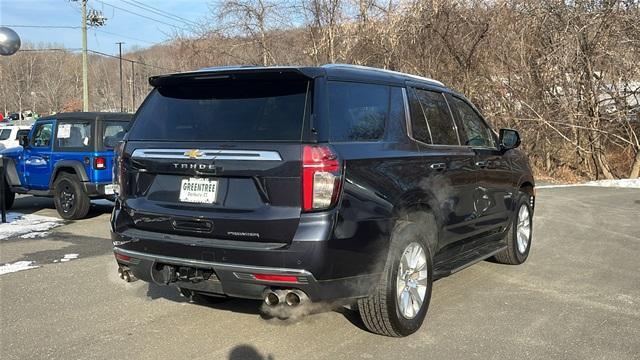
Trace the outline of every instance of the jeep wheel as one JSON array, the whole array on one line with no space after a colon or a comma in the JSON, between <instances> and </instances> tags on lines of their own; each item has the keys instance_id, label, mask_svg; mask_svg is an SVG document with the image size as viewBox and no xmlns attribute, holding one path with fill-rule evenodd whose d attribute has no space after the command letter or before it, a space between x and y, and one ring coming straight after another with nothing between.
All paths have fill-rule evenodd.
<instances>
[{"instance_id":1,"label":"jeep wheel","mask_svg":"<svg viewBox=\"0 0 640 360\"><path fill-rule=\"evenodd\" d=\"M88 213L90 206L90 199L84 191L80 183L74 175L63 173L57 177L54 183L54 202L57 212L62 218L70 220L75 220L84 218Z\"/></svg>"},{"instance_id":2,"label":"jeep wheel","mask_svg":"<svg viewBox=\"0 0 640 360\"><path fill-rule=\"evenodd\" d=\"M505 264L518 265L524 263L528 256L531 247L533 219L529 201L531 197L527 194L521 193L520 199L518 203L517 210L510 228L506 236L507 249L495 255L495 261Z\"/></svg>"},{"instance_id":3,"label":"jeep wheel","mask_svg":"<svg viewBox=\"0 0 640 360\"><path fill-rule=\"evenodd\" d=\"M8 185L5 180L4 189L4 193L5 209L9 211L12 207L14 203L15 199L15 193L10 190L9 185Z\"/></svg>"},{"instance_id":4,"label":"jeep wheel","mask_svg":"<svg viewBox=\"0 0 640 360\"><path fill-rule=\"evenodd\" d=\"M372 332L382 335L396 337L407 336L418 330L422 324L426 315L431 295L432 283L432 263L431 254L426 242L424 231L414 223L406 221L400 221L394 230L387 260L381 282L371 295L358 301L358 308L362 319L366 327Z\"/></svg>"}]
</instances>

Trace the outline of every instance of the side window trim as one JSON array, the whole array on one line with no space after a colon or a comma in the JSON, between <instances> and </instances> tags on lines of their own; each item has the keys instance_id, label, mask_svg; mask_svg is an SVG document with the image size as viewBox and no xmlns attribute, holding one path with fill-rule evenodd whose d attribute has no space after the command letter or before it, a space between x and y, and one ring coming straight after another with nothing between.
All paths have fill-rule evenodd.
<instances>
[{"instance_id":1,"label":"side window trim","mask_svg":"<svg viewBox=\"0 0 640 360\"><path fill-rule=\"evenodd\" d=\"M493 130L484 117L476 108L473 104L470 103L467 99L456 94L450 93L449 95L454 98L459 100L466 104L478 117L480 119L486 130L488 130L490 136L495 146L490 147L482 146L468 146L475 149L483 149L498 150L498 142L496 138ZM446 100L446 95L445 98Z\"/></svg>"},{"instance_id":2,"label":"side window trim","mask_svg":"<svg viewBox=\"0 0 640 360\"><path fill-rule=\"evenodd\" d=\"M433 144L426 143L413 137L413 128L408 99L407 88L413 91L413 87L409 86L402 88L403 92L403 97L405 109L405 119L407 130L407 134L410 139L416 142L427 145L431 145ZM418 99L417 101L420 106L420 110L422 113L425 120L425 124L427 125L427 129L429 133L430 141L433 142L430 128L423 111L422 105ZM417 99L416 95L413 96Z\"/></svg>"}]
</instances>

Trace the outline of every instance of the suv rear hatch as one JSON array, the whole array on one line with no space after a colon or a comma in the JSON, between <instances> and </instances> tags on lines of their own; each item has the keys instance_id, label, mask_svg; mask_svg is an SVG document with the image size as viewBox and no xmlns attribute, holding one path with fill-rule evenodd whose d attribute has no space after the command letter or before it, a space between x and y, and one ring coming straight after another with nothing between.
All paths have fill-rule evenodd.
<instances>
[{"instance_id":1,"label":"suv rear hatch","mask_svg":"<svg viewBox=\"0 0 640 360\"><path fill-rule=\"evenodd\" d=\"M286 244L292 240L299 224L301 209L301 159L303 142L308 138L312 96L313 80L298 72L280 71L236 74L195 73L152 80L155 87L138 112L128 134L119 165L122 207L131 217L130 229L196 237L205 243L210 239Z\"/></svg>"}]
</instances>

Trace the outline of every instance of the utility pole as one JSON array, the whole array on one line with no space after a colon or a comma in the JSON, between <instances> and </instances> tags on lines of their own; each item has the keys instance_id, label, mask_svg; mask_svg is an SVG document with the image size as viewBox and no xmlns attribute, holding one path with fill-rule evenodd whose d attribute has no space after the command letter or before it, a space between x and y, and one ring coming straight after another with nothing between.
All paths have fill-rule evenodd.
<instances>
[{"instance_id":1,"label":"utility pole","mask_svg":"<svg viewBox=\"0 0 640 360\"><path fill-rule=\"evenodd\" d=\"M83 88L82 92L83 102L83 111L88 112L89 107L88 60L87 37L87 26L104 26L107 19L104 17L100 11L92 10L87 14L87 4L88 0L69 0L72 1L79 1L81 4L81 11L82 53L82 72Z\"/></svg>"},{"instance_id":2,"label":"utility pole","mask_svg":"<svg viewBox=\"0 0 640 360\"><path fill-rule=\"evenodd\" d=\"M134 65L134 61L131 61L131 88L132 104L131 106L132 112L135 112L135 76Z\"/></svg>"},{"instance_id":3,"label":"utility pole","mask_svg":"<svg viewBox=\"0 0 640 360\"><path fill-rule=\"evenodd\" d=\"M82 20L82 68L83 90L83 111L87 113L89 106L89 102L88 95L89 97L88 86L88 69L87 42L87 11L86 7L87 3L87 0L81 0L82 8L81 12Z\"/></svg>"},{"instance_id":4,"label":"utility pole","mask_svg":"<svg viewBox=\"0 0 640 360\"><path fill-rule=\"evenodd\" d=\"M120 112L124 112L123 103L123 87L122 66L122 44L124 44L124 42L117 42L116 44L118 45L119 49L119 67L120 87Z\"/></svg>"}]
</instances>

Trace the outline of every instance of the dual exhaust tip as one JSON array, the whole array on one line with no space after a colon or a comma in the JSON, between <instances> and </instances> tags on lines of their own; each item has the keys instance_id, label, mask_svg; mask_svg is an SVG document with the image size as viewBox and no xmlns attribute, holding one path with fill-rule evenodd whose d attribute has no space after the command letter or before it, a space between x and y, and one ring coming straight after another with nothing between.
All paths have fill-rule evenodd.
<instances>
[{"instance_id":1,"label":"dual exhaust tip","mask_svg":"<svg viewBox=\"0 0 640 360\"><path fill-rule=\"evenodd\" d=\"M305 293L300 290L295 289L291 290L285 290L279 289L277 290L270 290L266 291L264 298L265 304L269 306L274 307L280 304L285 304L291 307L297 306L304 302L307 302L309 299Z\"/></svg>"}]
</instances>

